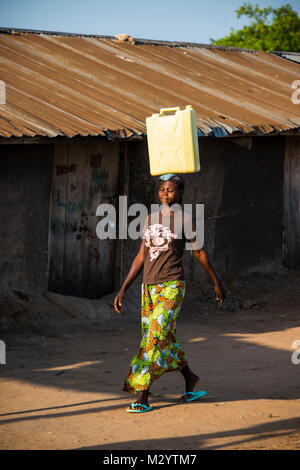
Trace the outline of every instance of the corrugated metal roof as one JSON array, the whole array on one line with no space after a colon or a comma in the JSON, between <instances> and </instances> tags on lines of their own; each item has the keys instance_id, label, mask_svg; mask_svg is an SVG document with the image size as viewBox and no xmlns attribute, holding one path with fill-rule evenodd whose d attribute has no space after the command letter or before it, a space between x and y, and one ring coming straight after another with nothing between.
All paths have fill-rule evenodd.
<instances>
[{"instance_id":1,"label":"corrugated metal roof","mask_svg":"<svg viewBox=\"0 0 300 470\"><path fill-rule=\"evenodd\" d=\"M196 111L199 135L213 135L220 137L231 135L277 134L291 129L300 130L300 105L293 104L291 83L299 78L299 65L273 54L263 52L214 46L135 39L135 44L120 41L110 37L49 32L11 31L3 28L0 32L0 79L6 83L6 104L0 105L0 137L44 136L53 137L95 136L102 135L111 138L125 138L146 135L145 119L163 107L185 106L190 103Z\"/></svg>"},{"instance_id":2,"label":"corrugated metal roof","mask_svg":"<svg viewBox=\"0 0 300 470\"><path fill-rule=\"evenodd\" d=\"M298 52L288 52L276 51L272 51L272 54L276 54L286 59L296 62L300 64L300 53Z\"/></svg>"}]
</instances>

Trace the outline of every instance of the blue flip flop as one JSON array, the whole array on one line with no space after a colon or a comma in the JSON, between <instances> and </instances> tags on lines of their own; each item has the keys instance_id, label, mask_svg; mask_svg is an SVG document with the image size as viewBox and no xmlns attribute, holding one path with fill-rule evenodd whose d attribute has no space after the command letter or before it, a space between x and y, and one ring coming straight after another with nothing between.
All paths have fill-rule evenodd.
<instances>
[{"instance_id":1,"label":"blue flip flop","mask_svg":"<svg viewBox=\"0 0 300 470\"><path fill-rule=\"evenodd\" d=\"M137 413L143 413L151 410L152 408L151 406L147 407L148 406L138 403L131 403L130 408L131 409L126 409L126 412ZM138 406L141 406L145 408L144 410L139 410L133 409Z\"/></svg>"},{"instance_id":2,"label":"blue flip flop","mask_svg":"<svg viewBox=\"0 0 300 470\"><path fill-rule=\"evenodd\" d=\"M196 392L185 392L183 396L187 400L181 400L185 402L190 402L196 400L196 399L201 397L205 395L206 395L207 392L203 391L200 391ZM191 395L191 398L186 398L189 395Z\"/></svg>"}]
</instances>

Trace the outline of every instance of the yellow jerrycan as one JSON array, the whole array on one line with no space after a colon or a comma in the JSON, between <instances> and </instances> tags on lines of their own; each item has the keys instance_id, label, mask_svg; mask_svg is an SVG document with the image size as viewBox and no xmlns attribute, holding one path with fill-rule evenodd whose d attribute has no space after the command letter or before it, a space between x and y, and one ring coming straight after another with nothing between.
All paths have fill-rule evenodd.
<instances>
[{"instance_id":1,"label":"yellow jerrycan","mask_svg":"<svg viewBox=\"0 0 300 470\"><path fill-rule=\"evenodd\" d=\"M180 110L180 107L168 108L162 108L159 113L146 118L146 122L148 149L151 175L160 175L170 173L190 173L200 171L200 165L196 119L196 114L191 105L187 105L184 110Z\"/></svg>"}]
</instances>

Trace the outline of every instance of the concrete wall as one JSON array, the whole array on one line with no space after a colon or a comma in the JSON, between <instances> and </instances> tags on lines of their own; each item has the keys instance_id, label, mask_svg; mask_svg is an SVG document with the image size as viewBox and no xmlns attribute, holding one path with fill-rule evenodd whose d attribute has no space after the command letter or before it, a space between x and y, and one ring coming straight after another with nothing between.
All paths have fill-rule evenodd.
<instances>
[{"instance_id":1,"label":"concrete wall","mask_svg":"<svg viewBox=\"0 0 300 470\"><path fill-rule=\"evenodd\" d=\"M1 193L0 224L0 280L5 281L14 288L32 289L36 291L42 291L48 288L48 275L47 271L48 257L48 231L50 194L54 149L53 145L0 145L0 189Z\"/></svg>"},{"instance_id":2,"label":"concrete wall","mask_svg":"<svg viewBox=\"0 0 300 470\"><path fill-rule=\"evenodd\" d=\"M284 215L283 224L284 228L283 239L283 265L289 269L300 270L300 137L290 137L286 137L286 147L284 165Z\"/></svg>"}]
</instances>

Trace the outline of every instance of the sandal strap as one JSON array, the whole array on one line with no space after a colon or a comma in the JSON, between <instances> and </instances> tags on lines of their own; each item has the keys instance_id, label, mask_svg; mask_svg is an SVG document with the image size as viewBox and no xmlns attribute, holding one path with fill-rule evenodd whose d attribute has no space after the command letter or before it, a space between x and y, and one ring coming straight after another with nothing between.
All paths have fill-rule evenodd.
<instances>
[{"instance_id":1,"label":"sandal strap","mask_svg":"<svg viewBox=\"0 0 300 470\"><path fill-rule=\"evenodd\" d=\"M143 408L148 408L148 406L143 404L137 403L132 403L133 407L140 406L145 407Z\"/></svg>"}]
</instances>

